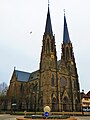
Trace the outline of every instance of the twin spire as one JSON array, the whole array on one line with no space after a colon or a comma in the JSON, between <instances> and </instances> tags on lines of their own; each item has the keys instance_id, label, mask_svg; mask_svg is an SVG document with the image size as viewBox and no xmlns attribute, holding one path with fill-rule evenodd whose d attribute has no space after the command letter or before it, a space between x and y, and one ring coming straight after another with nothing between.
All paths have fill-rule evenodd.
<instances>
[{"instance_id":1,"label":"twin spire","mask_svg":"<svg viewBox=\"0 0 90 120\"><path fill-rule=\"evenodd\" d=\"M48 3L48 9L46 23L45 30L45 34L49 34L53 35L52 27L50 14L49 5L49 0ZM64 25L63 38L63 43L68 44L66 43L70 43L70 39L67 25L65 13L64 11Z\"/></svg>"},{"instance_id":2,"label":"twin spire","mask_svg":"<svg viewBox=\"0 0 90 120\"><path fill-rule=\"evenodd\" d=\"M48 5L48 10L47 17L45 30L45 34L49 34L53 35L52 28L51 20L49 7L49 2Z\"/></svg>"},{"instance_id":3,"label":"twin spire","mask_svg":"<svg viewBox=\"0 0 90 120\"><path fill-rule=\"evenodd\" d=\"M66 43L70 43L70 39L68 29L66 20L65 11L64 14L64 25L63 38L63 43L68 44Z\"/></svg>"}]
</instances>

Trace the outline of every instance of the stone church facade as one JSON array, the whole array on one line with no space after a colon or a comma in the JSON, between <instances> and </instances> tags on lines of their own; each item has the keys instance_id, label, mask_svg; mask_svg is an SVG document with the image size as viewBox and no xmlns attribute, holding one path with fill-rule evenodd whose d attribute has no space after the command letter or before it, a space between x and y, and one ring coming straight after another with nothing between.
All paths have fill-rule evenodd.
<instances>
[{"instance_id":1,"label":"stone church facade","mask_svg":"<svg viewBox=\"0 0 90 120\"><path fill-rule=\"evenodd\" d=\"M70 39L67 25L65 13L64 16L64 23L63 38L63 42L61 46L61 60L57 61L57 54L55 42L55 37L53 34L52 26L51 22L49 6L48 5L48 9L47 16L45 30L43 37L42 43L42 47L40 61L40 66L38 70L31 73L26 73L28 72L21 71L14 69L10 82L10 84L7 93L8 102L7 103L7 109L9 110L14 108L16 110L21 111L25 110L30 111L43 111L43 109L45 106L49 106L51 109L51 111L80 111L81 107L80 94L80 89L78 76L76 64L74 55L72 43Z\"/></svg>"}]
</instances>

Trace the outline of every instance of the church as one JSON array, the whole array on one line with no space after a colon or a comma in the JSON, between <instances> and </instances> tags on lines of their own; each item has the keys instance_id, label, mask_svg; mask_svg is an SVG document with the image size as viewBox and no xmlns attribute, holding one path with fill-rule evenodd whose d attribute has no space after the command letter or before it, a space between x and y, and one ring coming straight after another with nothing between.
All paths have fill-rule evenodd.
<instances>
[{"instance_id":1,"label":"church","mask_svg":"<svg viewBox=\"0 0 90 120\"><path fill-rule=\"evenodd\" d=\"M53 35L53 31L51 21L49 4L48 6L47 16L46 20L45 31L43 35L42 46L41 52L39 69L31 73L25 72L26 71L21 71L14 69L10 82L10 84L7 93L7 109L9 110L14 109L20 111L25 111L23 110L30 111L43 111L43 110L45 106L49 106L52 112L53 111L73 111L80 111L81 109L80 89L79 80L77 70L74 53L73 50L73 46L69 36L68 28L65 13L64 14L64 24L63 35L63 39L61 47L61 58L58 62L57 58L57 54L55 42L55 36Z\"/></svg>"}]
</instances>

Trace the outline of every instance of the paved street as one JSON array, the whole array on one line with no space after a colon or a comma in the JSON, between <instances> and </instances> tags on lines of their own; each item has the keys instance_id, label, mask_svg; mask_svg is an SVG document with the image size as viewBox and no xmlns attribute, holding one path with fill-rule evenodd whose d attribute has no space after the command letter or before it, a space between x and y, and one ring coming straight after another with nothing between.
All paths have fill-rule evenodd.
<instances>
[{"instance_id":1,"label":"paved street","mask_svg":"<svg viewBox=\"0 0 90 120\"><path fill-rule=\"evenodd\" d=\"M90 120L90 116L79 116L74 118L77 118L77 120Z\"/></svg>"},{"instance_id":2,"label":"paved street","mask_svg":"<svg viewBox=\"0 0 90 120\"><path fill-rule=\"evenodd\" d=\"M0 120L16 120L16 118L17 116L7 114L3 114L1 115L0 116Z\"/></svg>"},{"instance_id":3,"label":"paved street","mask_svg":"<svg viewBox=\"0 0 90 120\"><path fill-rule=\"evenodd\" d=\"M1 116L0 114L0 120L16 120L16 119L18 116L6 114L2 114ZM90 120L90 116L77 116L79 117L76 116L74 117L78 119L76 120Z\"/></svg>"}]
</instances>

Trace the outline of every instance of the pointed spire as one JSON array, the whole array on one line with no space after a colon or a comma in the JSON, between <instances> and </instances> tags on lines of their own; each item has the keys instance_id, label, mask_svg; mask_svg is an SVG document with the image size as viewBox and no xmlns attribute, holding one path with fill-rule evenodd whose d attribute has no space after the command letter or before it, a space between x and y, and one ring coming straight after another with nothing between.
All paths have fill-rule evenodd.
<instances>
[{"instance_id":1,"label":"pointed spire","mask_svg":"<svg viewBox=\"0 0 90 120\"><path fill-rule=\"evenodd\" d=\"M64 11L64 25L63 38L63 43L70 43L70 39L68 29L66 20L65 13L65 9Z\"/></svg>"},{"instance_id":2,"label":"pointed spire","mask_svg":"<svg viewBox=\"0 0 90 120\"><path fill-rule=\"evenodd\" d=\"M52 27L50 15L49 4L49 0L48 3L48 9L47 18L46 22L45 33L53 34L52 29Z\"/></svg>"}]
</instances>

